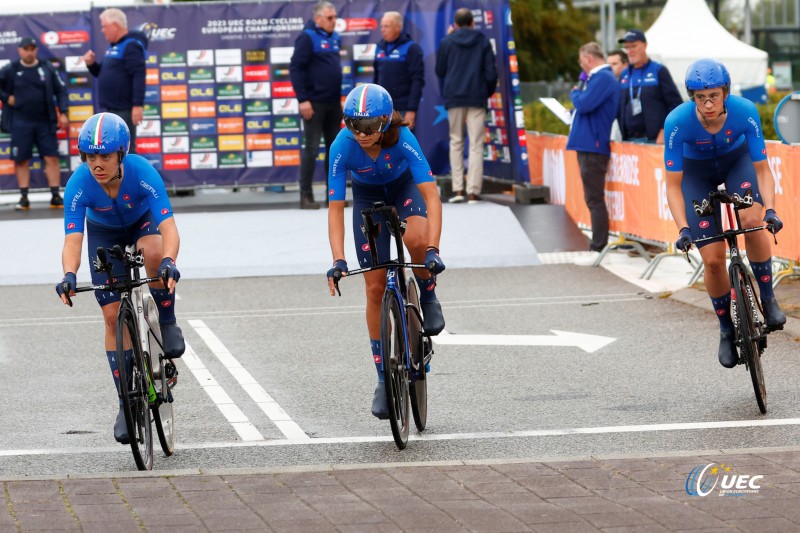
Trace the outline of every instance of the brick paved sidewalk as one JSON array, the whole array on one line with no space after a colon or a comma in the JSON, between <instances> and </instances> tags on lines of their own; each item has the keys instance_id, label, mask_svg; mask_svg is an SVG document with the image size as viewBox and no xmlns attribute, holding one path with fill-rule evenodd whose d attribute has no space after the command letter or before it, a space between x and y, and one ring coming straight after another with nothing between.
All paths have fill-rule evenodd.
<instances>
[{"instance_id":1,"label":"brick paved sidewalk","mask_svg":"<svg viewBox=\"0 0 800 533\"><path fill-rule=\"evenodd\" d=\"M94 532L191 531L487 531L585 532L742 531L800 531L800 448L789 450L648 458L590 459L581 461L465 463L371 467L355 466L185 475L151 473L142 476L2 481L6 506L0 513L0 531L28 532L50 530ZM758 493L735 497L720 497L721 474L714 492L704 497L687 495L685 487L688 472L711 463L732 468L731 474L761 476Z\"/></svg>"}]
</instances>

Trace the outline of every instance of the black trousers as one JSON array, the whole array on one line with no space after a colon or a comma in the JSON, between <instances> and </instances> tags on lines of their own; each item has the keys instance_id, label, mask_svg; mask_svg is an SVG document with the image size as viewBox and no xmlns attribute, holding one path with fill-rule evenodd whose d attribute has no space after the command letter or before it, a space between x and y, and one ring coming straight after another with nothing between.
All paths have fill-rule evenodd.
<instances>
[{"instance_id":1,"label":"black trousers","mask_svg":"<svg viewBox=\"0 0 800 533\"><path fill-rule=\"evenodd\" d=\"M592 237L589 250L600 251L608 244L609 226L609 217L605 199L605 177L607 172L610 156L598 153L577 151L577 157L584 189L584 198L590 213L592 232Z\"/></svg>"},{"instance_id":2,"label":"black trousers","mask_svg":"<svg viewBox=\"0 0 800 533\"><path fill-rule=\"evenodd\" d=\"M328 159L331 145L339 133L343 114L340 103L312 102L314 113L310 120L303 120L305 135L305 147L301 155L300 176L300 189L301 195L312 195L312 183L317 157L322 136L324 135L326 148L325 155L325 176L328 172Z\"/></svg>"}]
</instances>

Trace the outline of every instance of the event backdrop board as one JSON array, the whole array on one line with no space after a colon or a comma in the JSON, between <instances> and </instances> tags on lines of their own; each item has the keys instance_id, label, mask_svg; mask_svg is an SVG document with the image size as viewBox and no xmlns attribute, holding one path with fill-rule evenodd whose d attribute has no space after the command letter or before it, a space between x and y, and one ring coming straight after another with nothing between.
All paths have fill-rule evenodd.
<instances>
[{"instance_id":1,"label":"event backdrop board","mask_svg":"<svg viewBox=\"0 0 800 533\"><path fill-rule=\"evenodd\" d=\"M205 3L125 8L130 28L144 31L148 36L145 120L138 126L136 150L161 172L168 187L187 188L209 185L223 186L291 183L297 181L303 139L302 122L288 70L295 39L311 16L313 2L268 2L227 4ZM336 29L342 36L343 98L357 83L372 82L375 45L380 39L379 22L384 11L395 10L404 14L406 31L424 48L426 81L415 131L435 174L449 173L447 115L434 69L437 45L445 35L456 9L466 6L474 11L476 28L490 36L497 52L500 81L496 94L489 99L484 154L486 175L527 182L529 178L524 123L510 13L507 1L390 0L382 1L334 1L338 11ZM108 45L100 30L100 8L83 13L63 13L0 17L0 64L18 58L17 44L23 36L35 36L40 43L39 58L50 60L63 75L68 91L70 128L59 133L62 170L67 176L79 163L76 139L82 122L98 110L96 82L80 58L89 49L95 50L100 61ZM0 136L0 189L16 189L9 136ZM32 187L45 186L40 159L33 159ZM322 145L315 179L324 181Z\"/></svg>"}]
</instances>

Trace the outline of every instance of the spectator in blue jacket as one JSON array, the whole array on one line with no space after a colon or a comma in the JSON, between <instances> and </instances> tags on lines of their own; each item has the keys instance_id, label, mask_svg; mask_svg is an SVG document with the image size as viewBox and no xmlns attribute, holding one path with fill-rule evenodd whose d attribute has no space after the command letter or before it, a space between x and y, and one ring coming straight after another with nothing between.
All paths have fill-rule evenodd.
<instances>
[{"instance_id":1,"label":"spectator in blue jacket","mask_svg":"<svg viewBox=\"0 0 800 533\"><path fill-rule=\"evenodd\" d=\"M11 156L15 163L15 172L21 195L20 201L14 206L16 210L27 211L30 207L28 196L30 181L30 162L35 144L45 164L44 171L52 194L50 208L63 209L63 200L59 193L61 174L58 157L58 144L56 132L59 127L68 127L66 88L60 76L49 62L37 59L37 40L28 36L20 40L18 49L19 59L5 66L0 72L0 100L3 104L3 109L0 129L11 134Z\"/></svg>"},{"instance_id":2,"label":"spectator in blue jacket","mask_svg":"<svg viewBox=\"0 0 800 533\"><path fill-rule=\"evenodd\" d=\"M394 109L402 115L411 130L415 127L416 114L422 95L424 84L424 56L420 45L413 41L408 33L403 32L403 17L398 11L388 11L382 16L380 29L383 39L378 43L374 63L374 83L382 86L388 91L394 104Z\"/></svg>"},{"instance_id":3,"label":"spectator in blue jacket","mask_svg":"<svg viewBox=\"0 0 800 533\"><path fill-rule=\"evenodd\" d=\"M293 87L299 104L299 110L304 122L305 146L301 156L300 177L300 209L319 209L320 205L313 199L312 181L319 149L321 135L325 140L325 168L328 169L328 159L330 148L340 129L342 118L341 98L342 94L342 76L340 56L341 37L334 30L337 15L335 6L328 1L320 1L313 8L313 20L307 22L305 28L296 39L290 65L290 74Z\"/></svg>"},{"instance_id":4,"label":"spectator in blue jacket","mask_svg":"<svg viewBox=\"0 0 800 533\"><path fill-rule=\"evenodd\" d=\"M143 115L146 78L146 51L148 39L144 33L137 31L129 31L126 14L118 8L109 8L100 13L101 30L110 45L102 62L97 62L95 54L91 49L84 54L83 59L92 75L98 78L99 108L117 115L124 120L130 131L130 153L136 153L136 127L143 119Z\"/></svg>"},{"instance_id":5,"label":"spectator in blue jacket","mask_svg":"<svg viewBox=\"0 0 800 533\"><path fill-rule=\"evenodd\" d=\"M567 143L567 149L576 151L583 184L585 201L590 212L592 235L590 246L591 254L576 261L577 264L593 264L599 253L608 244L609 224L608 213L605 201L605 179L610 158L610 139L612 124L615 119L619 101L618 81L611 68L606 62L601 46L593 41L582 46L579 51L579 62L586 76L585 81L581 81L569 92L574 108L573 120Z\"/></svg>"},{"instance_id":6,"label":"spectator in blue jacket","mask_svg":"<svg viewBox=\"0 0 800 533\"><path fill-rule=\"evenodd\" d=\"M621 43L629 58L629 65L620 78L620 105L617 116L623 140L664 144L663 124L668 114L682 102L682 98L667 68L661 64L649 59L646 52L647 44L645 34L640 30L630 30L617 42Z\"/></svg>"},{"instance_id":7,"label":"spectator in blue jacket","mask_svg":"<svg viewBox=\"0 0 800 533\"><path fill-rule=\"evenodd\" d=\"M495 92L498 79L494 52L488 38L474 27L473 15L469 8L459 8L454 15L455 26L451 26L447 36L441 42L438 50L435 71L440 80L445 107L448 111L451 173L454 196L449 202L461 202L465 201L464 176L464 124L466 123L469 139L468 173L466 191L470 203L479 202L483 176L483 149L487 100Z\"/></svg>"}]
</instances>

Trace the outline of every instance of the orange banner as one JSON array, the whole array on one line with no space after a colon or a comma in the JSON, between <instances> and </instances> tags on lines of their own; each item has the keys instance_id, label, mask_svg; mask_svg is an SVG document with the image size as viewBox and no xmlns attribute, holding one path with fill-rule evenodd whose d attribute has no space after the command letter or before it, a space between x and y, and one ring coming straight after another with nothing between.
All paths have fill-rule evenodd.
<instances>
[{"instance_id":1,"label":"orange banner","mask_svg":"<svg viewBox=\"0 0 800 533\"><path fill-rule=\"evenodd\" d=\"M659 145L628 143L612 143L612 153L606 180L606 201L608 205L611 231L619 232L652 241L673 242L677 237L677 230L669 210L666 197L665 171L663 163L663 147ZM574 221L590 226L590 217L583 196L583 189L575 151L566 151L566 136L526 132L531 183L550 187L550 203L563 205ZM776 184L776 211L784 223L784 230L778 236L778 245L772 249L775 256L795 260L800 259L800 211L794 207L800 204L800 185L797 177L800 172L800 147L768 141L767 149Z\"/></svg>"}]
</instances>

